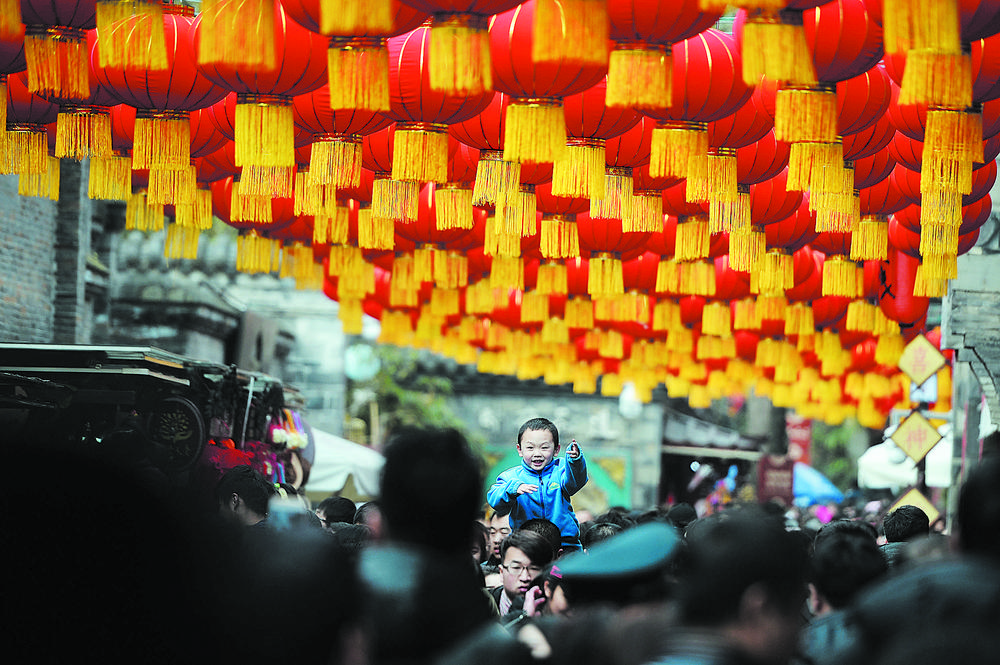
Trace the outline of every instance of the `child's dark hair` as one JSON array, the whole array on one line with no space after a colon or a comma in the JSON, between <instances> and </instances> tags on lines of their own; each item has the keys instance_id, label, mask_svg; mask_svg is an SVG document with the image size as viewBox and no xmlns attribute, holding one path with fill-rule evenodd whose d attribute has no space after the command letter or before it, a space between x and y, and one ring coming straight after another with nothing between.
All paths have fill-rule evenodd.
<instances>
[{"instance_id":1,"label":"child's dark hair","mask_svg":"<svg viewBox=\"0 0 1000 665\"><path fill-rule=\"evenodd\" d=\"M524 423L519 430L516 444L520 446L522 438L525 432L529 430L537 431L538 430L548 430L552 435L554 446L559 446L559 435L557 427L549 420L544 418L533 418Z\"/></svg>"}]
</instances>

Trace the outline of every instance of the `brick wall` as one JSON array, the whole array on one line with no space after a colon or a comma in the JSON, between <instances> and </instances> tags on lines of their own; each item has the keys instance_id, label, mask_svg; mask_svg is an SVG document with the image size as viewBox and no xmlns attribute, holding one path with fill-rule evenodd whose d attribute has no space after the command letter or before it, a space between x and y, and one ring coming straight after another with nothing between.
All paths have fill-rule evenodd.
<instances>
[{"instance_id":1,"label":"brick wall","mask_svg":"<svg viewBox=\"0 0 1000 665\"><path fill-rule=\"evenodd\" d=\"M11 342L47 343L54 341L54 306L56 278L55 247L56 219L57 203L46 198L24 197L17 194L18 176L0 176L0 341Z\"/></svg>"}]
</instances>

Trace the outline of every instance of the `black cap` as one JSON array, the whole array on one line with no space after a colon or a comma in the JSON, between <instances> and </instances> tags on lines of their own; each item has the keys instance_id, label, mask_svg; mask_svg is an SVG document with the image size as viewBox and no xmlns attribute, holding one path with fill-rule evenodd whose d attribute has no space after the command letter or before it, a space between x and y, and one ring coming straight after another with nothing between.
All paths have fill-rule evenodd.
<instances>
[{"instance_id":1,"label":"black cap","mask_svg":"<svg viewBox=\"0 0 1000 665\"><path fill-rule=\"evenodd\" d=\"M635 577L666 568L679 550L681 540L673 527L661 522L651 522L627 529L609 539L599 543L586 552L574 552L559 560L558 567L564 579L606 579Z\"/></svg>"}]
</instances>

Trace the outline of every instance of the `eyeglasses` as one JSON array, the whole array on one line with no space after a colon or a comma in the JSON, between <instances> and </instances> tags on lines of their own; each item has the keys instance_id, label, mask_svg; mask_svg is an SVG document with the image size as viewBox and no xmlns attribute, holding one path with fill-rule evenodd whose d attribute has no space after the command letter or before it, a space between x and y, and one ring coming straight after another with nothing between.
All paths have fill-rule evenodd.
<instances>
[{"instance_id":1,"label":"eyeglasses","mask_svg":"<svg viewBox=\"0 0 1000 665\"><path fill-rule=\"evenodd\" d=\"M532 578L533 578L540 574L543 569L539 566L526 566L516 563L509 564L500 564L504 568L510 573L516 577L519 577L526 570Z\"/></svg>"}]
</instances>

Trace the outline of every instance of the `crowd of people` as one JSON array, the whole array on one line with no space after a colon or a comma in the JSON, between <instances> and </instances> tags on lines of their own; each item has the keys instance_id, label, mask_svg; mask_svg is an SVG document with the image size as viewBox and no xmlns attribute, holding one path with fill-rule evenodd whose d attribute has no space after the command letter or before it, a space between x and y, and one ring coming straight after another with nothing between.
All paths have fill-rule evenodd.
<instances>
[{"instance_id":1,"label":"crowd of people","mask_svg":"<svg viewBox=\"0 0 1000 665\"><path fill-rule=\"evenodd\" d=\"M485 497L482 466L459 431L420 429L397 431L387 443L380 495L360 506L341 496L313 505L290 486L274 485L248 465L226 470L208 493L179 496L106 459L40 449L28 452L28 468L46 468L44 481L17 472L5 495L8 560L5 583L9 641L16 655L49 662L65 659L132 659L136 662L320 665L526 665L541 663L576 665L925 665L953 660L987 663L1000 659L1000 458L985 458L973 468L961 490L956 522L948 536L934 532L921 510L902 506L876 523L863 518L830 520L816 528L800 528L777 505L730 504L727 509L701 518L687 503L636 512L617 508L582 522L571 509L570 496L586 482L586 463L574 440L561 460L556 427L541 419L525 423L516 440L523 467L503 473Z\"/></svg>"}]
</instances>

